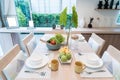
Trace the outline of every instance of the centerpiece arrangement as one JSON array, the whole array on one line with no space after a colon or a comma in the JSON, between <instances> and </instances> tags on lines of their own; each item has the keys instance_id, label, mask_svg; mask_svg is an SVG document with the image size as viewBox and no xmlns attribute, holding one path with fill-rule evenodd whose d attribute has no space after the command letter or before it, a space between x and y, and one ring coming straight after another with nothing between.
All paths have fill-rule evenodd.
<instances>
[{"instance_id":1,"label":"centerpiece arrangement","mask_svg":"<svg viewBox=\"0 0 120 80\"><path fill-rule=\"evenodd\" d=\"M71 63L72 57L70 49L66 46L65 46L59 49L59 59L61 63Z\"/></svg>"},{"instance_id":2,"label":"centerpiece arrangement","mask_svg":"<svg viewBox=\"0 0 120 80\"><path fill-rule=\"evenodd\" d=\"M72 27L77 28L78 26L78 16L76 11L76 7L74 5L72 8L72 15L71 13L72 16L70 20L70 22L69 26L66 26L68 18L67 17L67 7L61 12L60 17L60 23L59 21L60 25L61 25L65 27L66 27L67 31L66 34L67 32L67 39L66 46L60 48L59 51L59 57L58 57L61 63L71 63L72 59L72 55L70 50L69 47L69 42L70 44L69 39L71 38L70 35L71 29Z\"/></svg>"}]
</instances>

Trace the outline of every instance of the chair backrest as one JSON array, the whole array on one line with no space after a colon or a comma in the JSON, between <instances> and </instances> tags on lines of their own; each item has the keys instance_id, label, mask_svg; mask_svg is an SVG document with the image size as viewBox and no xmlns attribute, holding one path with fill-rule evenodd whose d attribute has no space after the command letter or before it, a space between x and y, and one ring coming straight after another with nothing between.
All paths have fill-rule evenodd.
<instances>
[{"instance_id":1,"label":"chair backrest","mask_svg":"<svg viewBox=\"0 0 120 80\"><path fill-rule=\"evenodd\" d=\"M3 70L13 59L20 51L20 48L18 44L15 45L15 46L2 57L0 61L0 75L2 76L3 80L6 80L6 78L2 71L3 71Z\"/></svg>"},{"instance_id":2,"label":"chair backrest","mask_svg":"<svg viewBox=\"0 0 120 80\"><path fill-rule=\"evenodd\" d=\"M102 61L103 60L105 65L112 74L113 72L113 74L116 79L116 80L120 80L120 50L116 49L114 46L110 45L109 45L107 49L104 53L102 57Z\"/></svg>"},{"instance_id":3,"label":"chair backrest","mask_svg":"<svg viewBox=\"0 0 120 80\"><path fill-rule=\"evenodd\" d=\"M25 50L28 56L30 56L32 52L36 46L36 41L33 33L31 33L25 37L22 41L26 49Z\"/></svg>"},{"instance_id":4,"label":"chair backrest","mask_svg":"<svg viewBox=\"0 0 120 80\"><path fill-rule=\"evenodd\" d=\"M105 40L98 36L97 34L93 33L92 34L88 41L89 44L99 57L100 55L101 57L101 51L105 43Z\"/></svg>"}]
</instances>

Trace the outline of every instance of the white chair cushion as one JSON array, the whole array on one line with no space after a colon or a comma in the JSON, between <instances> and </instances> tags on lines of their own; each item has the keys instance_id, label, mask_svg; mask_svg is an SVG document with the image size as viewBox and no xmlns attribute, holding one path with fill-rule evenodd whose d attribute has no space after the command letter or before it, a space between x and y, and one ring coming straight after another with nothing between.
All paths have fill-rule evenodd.
<instances>
[{"instance_id":1,"label":"white chair cushion","mask_svg":"<svg viewBox=\"0 0 120 80\"><path fill-rule=\"evenodd\" d=\"M26 56L24 56L24 53L21 51L16 56L3 70L3 72L7 80L14 80L17 75L23 66L24 64L23 64L27 57ZM23 62L21 63L21 61ZM21 65L22 64L22 65Z\"/></svg>"},{"instance_id":2,"label":"white chair cushion","mask_svg":"<svg viewBox=\"0 0 120 80\"><path fill-rule=\"evenodd\" d=\"M37 44L35 37L34 37L28 42L27 47L30 54L31 54L35 48Z\"/></svg>"},{"instance_id":3,"label":"white chair cushion","mask_svg":"<svg viewBox=\"0 0 120 80\"><path fill-rule=\"evenodd\" d=\"M95 52L97 53L100 47L99 43L98 43L92 38L90 38L88 42L88 43Z\"/></svg>"},{"instance_id":4,"label":"white chair cushion","mask_svg":"<svg viewBox=\"0 0 120 80\"><path fill-rule=\"evenodd\" d=\"M115 80L120 80L120 62L119 62L113 58L112 58L113 70L113 74L115 78Z\"/></svg>"},{"instance_id":5,"label":"white chair cushion","mask_svg":"<svg viewBox=\"0 0 120 80\"><path fill-rule=\"evenodd\" d=\"M103 54L102 59L106 68L112 73L113 73L112 58L111 56L106 50Z\"/></svg>"}]
</instances>

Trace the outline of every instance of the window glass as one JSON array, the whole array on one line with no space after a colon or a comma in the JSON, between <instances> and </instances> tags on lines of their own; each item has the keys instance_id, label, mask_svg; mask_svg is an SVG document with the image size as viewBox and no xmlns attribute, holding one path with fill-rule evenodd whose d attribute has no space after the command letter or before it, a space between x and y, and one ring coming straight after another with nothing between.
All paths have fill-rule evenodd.
<instances>
[{"instance_id":1,"label":"window glass","mask_svg":"<svg viewBox=\"0 0 120 80\"><path fill-rule=\"evenodd\" d=\"M19 25L20 27L24 27L28 26L28 22L30 19L30 13L29 4L29 0L14 0L15 2L16 9L18 20Z\"/></svg>"},{"instance_id":2,"label":"window glass","mask_svg":"<svg viewBox=\"0 0 120 80\"><path fill-rule=\"evenodd\" d=\"M74 5L76 6L76 0L15 0L16 9L18 17L18 19L20 27L27 27L28 25L29 20L31 20L32 19L34 23L34 27L50 27L54 24L59 24L59 15L61 14L59 14L66 6L68 10L67 9L68 16L70 16L69 14L71 14L73 4Z\"/></svg>"}]
</instances>

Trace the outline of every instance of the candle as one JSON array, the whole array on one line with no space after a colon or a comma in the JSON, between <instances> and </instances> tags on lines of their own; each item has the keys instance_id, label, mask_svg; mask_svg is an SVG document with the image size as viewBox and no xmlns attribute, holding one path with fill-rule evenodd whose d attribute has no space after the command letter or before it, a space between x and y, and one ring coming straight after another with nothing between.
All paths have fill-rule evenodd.
<instances>
[{"instance_id":1,"label":"candle","mask_svg":"<svg viewBox=\"0 0 120 80\"><path fill-rule=\"evenodd\" d=\"M29 22L29 27L32 27L33 29L34 25L32 20L31 19Z\"/></svg>"}]
</instances>

